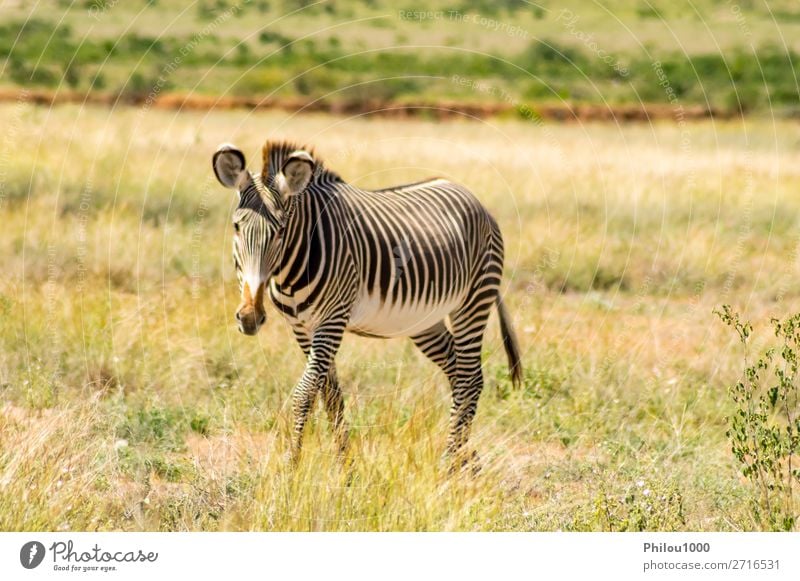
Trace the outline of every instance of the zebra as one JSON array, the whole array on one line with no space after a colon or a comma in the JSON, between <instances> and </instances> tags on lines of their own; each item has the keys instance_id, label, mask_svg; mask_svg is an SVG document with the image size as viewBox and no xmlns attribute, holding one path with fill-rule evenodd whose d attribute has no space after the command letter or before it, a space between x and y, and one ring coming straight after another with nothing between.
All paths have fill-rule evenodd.
<instances>
[{"instance_id":1,"label":"zebra","mask_svg":"<svg viewBox=\"0 0 800 581\"><path fill-rule=\"evenodd\" d=\"M514 387L521 383L522 369L519 345L500 291L505 246L498 224L467 188L442 178L376 190L365 190L349 184L315 157L313 150L292 143L268 141L263 148L263 166L260 174L248 171L244 153L233 145L223 143L213 155L212 166L219 183L238 192L238 205L233 214L233 257L242 300L234 315L241 333L254 336L266 320L264 292L288 322L306 358L306 367L292 394L293 427L289 457L294 466L300 457L303 431L319 393L334 432L339 456L344 457L348 448L348 426L345 420L343 398L334 360L345 332L376 338L410 337L414 344L443 371L450 383L452 399L449 430L444 456L464 465L477 455L463 453L483 385L481 346L491 308L498 308L501 334Z\"/></svg>"}]
</instances>

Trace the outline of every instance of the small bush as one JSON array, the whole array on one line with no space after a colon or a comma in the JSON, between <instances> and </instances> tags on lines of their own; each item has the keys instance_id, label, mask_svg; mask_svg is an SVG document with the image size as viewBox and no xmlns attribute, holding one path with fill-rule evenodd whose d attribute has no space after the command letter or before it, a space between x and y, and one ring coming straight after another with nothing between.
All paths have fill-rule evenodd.
<instances>
[{"instance_id":1,"label":"small bush","mask_svg":"<svg viewBox=\"0 0 800 581\"><path fill-rule=\"evenodd\" d=\"M744 349L744 370L742 379L729 389L736 410L728 420L729 428L727 432L733 454L742 466L742 474L751 482L754 492L751 509L756 521L767 529L787 531L794 530L797 522L797 512L794 489L800 484L800 470L797 456L800 449L800 411L798 407L798 374L800 351L800 313L783 320L771 319L774 331L780 345L768 349L751 365L748 359L748 351L753 329L751 323L742 321L729 305L724 305L721 311L715 311L722 321L735 330Z\"/></svg>"},{"instance_id":2,"label":"small bush","mask_svg":"<svg viewBox=\"0 0 800 581\"><path fill-rule=\"evenodd\" d=\"M183 410L169 408L152 407L148 408L141 408L129 414L127 420L118 430L117 437L125 439L133 445L143 443L148 443L166 451L182 451L185 446L184 440L187 426L186 415Z\"/></svg>"},{"instance_id":3,"label":"small bush","mask_svg":"<svg viewBox=\"0 0 800 581\"><path fill-rule=\"evenodd\" d=\"M192 431L199 434L204 436L208 436L210 432L210 418L206 415L199 414L194 416L193 416L190 422L190 427Z\"/></svg>"},{"instance_id":4,"label":"small bush","mask_svg":"<svg viewBox=\"0 0 800 581\"><path fill-rule=\"evenodd\" d=\"M611 532L630 531L640 532L653 530L666 531L682 530L685 524L682 495L677 487L659 482L650 482L639 480L629 486L623 494L610 494L604 488L595 498L595 518L603 530Z\"/></svg>"}]
</instances>

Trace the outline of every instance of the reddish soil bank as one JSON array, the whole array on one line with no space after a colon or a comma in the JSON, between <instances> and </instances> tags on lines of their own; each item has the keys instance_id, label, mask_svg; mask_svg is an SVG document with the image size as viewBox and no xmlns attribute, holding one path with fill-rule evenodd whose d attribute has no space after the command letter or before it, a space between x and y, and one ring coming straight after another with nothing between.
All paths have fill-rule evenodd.
<instances>
[{"instance_id":1,"label":"reddish soil bank","mask_svg":"<svg viewBox=\"0 0 800 581\"><path fill-rule=\"evenodd\" d=\"M468 117L485 118L499 115L533 119L538 118L557 121L586 121L590 120L623 121L644 121L662 119L680 120L730 117L732 114L694 105L649 104L635 105L563 104L527 104L521 107L510 103L471 103L455 101L426 102L354 101L318 101L289 98L269 99L235 96L217 97L171 93L161 94L154 98L145 95L135 96L93 92L88 94L64 91L0 89L0 101L24 101L45 105L72 103L100 104L108 106L123 105L173 110L246 109L274 109L295 112L324 112L346 115L364 115L400 118L425 117L442 120Z\"/></svg>"}]
</instances>

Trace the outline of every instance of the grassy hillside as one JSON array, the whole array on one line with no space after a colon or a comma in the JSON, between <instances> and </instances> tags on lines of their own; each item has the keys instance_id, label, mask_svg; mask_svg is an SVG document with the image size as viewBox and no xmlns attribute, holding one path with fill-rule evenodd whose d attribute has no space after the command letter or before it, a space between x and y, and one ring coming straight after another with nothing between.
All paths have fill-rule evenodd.
<instances>
[{"instance_id":1,"label":"grassy hillside","mask_svg":"<svg viewBox=\"0 0 800 581\"><path fill-rule=\"evenodd\" d=\"M730 301L756 322L757 346L771 339L761 322L800 310L797 253L798 142L791 122L746 121L618 126L607 124L540 126L516 121L437 123L235 111L181 114L137 108L37 107L22 103L0 105L0 125L7 129L0 147L0 271L0 504L0 529L327 530L749 530L759 528L747 506L751 494L731 453L724 418L734 410L726 389L742 371L742 352L711 309ZM438 463L446 435L448 390L440 373L407 342L347 337L338 361L354 436L353 481L346 487L323 413L317 413L298 473L290 477L282 461L289 432L289 394L304 365L287 327L273 309L257 339L236 332L233 316L238 297L230 255L232 195L214 182L209 155L221 141L235 141L253 158L267 136L311 141L330 166L355 183L375 187L437 174L452 177L472 188L500 222L507 242L507 301L520 336L526 370L524 389L512 391L494 319L485 348L487 386L480 402L473 443L483 457L484 471L476 478L446 478Z\"/></svg>"},{"instance_id":2,"label":"grassy hillside","mask_svg":"<svg viewBox=\"0 0 800 581\"><path fill-rule=\"evenodd\" d=\"M103 92L140 102L171 91L190 94L251 96L344 102L427 101L542 103L563 101L606 105L678 102L727 112L776 110L787 115L798 110L798 82L793 70L800 47L800 12L794 0L669 2L619 0L600 4L582 2L457 0L433 1L422 8L378 0L363 3L299 0L202 0L191 3L163 0L116 2L112 0L46 1L7 0L0 5L0 86Z\"/></svg>"}]
</instances>

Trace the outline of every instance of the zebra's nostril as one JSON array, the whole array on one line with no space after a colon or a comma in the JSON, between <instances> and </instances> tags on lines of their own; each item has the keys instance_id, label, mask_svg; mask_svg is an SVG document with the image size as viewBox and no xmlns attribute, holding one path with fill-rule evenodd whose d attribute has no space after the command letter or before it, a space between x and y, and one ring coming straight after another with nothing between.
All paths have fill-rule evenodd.
<instances>
[{"instance_id":1,"label":"zebra's nostril","mask_svg":"<svg viewBox=\"0 0 800 581\"><path fill-rule=\"evenodd\" d=\"M239 311L238 310L235 314L235 319L240 322L242 321L241 312Z\"/></svg>"},{"instance_id":2,"label":"zebra's nostril","mask_svg":"<svg viewBox=\"0 0 800 581\"><path fill-rule=\"evenodd\" d=\"M264 314L263 313L260 317L258 324L259 326L263 325L266 320L266 315Z\"/></svg>"}]
</instances>

